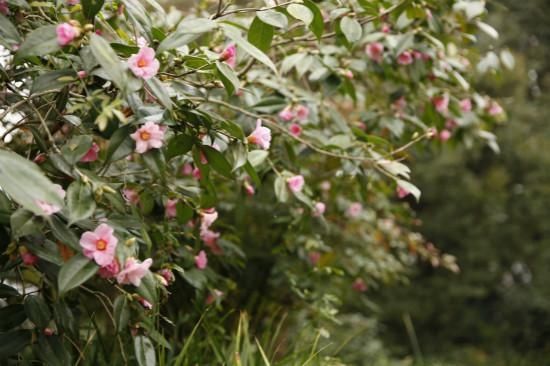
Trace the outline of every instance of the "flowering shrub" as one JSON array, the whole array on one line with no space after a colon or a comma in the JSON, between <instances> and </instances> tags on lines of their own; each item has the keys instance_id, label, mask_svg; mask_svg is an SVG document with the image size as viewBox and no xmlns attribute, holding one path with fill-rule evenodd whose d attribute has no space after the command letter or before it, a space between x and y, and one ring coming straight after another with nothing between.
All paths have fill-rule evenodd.
<instances>
[{"instance_id":1,"label":"flowering shrub","mask_svg":"<svg viewBox=\"0 0 550 366\"><path fill-rule=\"evenodd\" d=\"M490 34L495 31L479 19L486 12L482 2L448 1L350 1L345 6L336 1L250 2L244 9L225 1L202 1L183 13L173 9L168 13L154 0L97 0L32 2L9 0L0 3L0 42L7 52L1 70L2 147L0 151L1 295L7 305L0 309L0 355L61 365L77 362L152 365L157 357L183 364L211 362L208 354L189 355L183 342L206 309L258 309L248 299L270 288L278 297L263 300L271 304L295 304L321 319L336 319L336 305L405 275L407 267L420 259L457 271L453 256L443 254L413 231L414 220L403 201L420 200L420 191L410 180L410 170L405 164L410 147L484 140L496 149L497 145L488 129L505 115L497 102L472 90L469 81L475 74L470 62L480 56L470 48L478 28Z\"/></svg>"}]
</instances>

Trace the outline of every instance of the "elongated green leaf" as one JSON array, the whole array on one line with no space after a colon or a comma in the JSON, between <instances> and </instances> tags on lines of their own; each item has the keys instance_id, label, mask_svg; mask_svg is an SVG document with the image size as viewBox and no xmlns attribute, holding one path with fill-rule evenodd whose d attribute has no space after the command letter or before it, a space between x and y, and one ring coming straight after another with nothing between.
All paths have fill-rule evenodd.
<instances>
[{"instance_id":1,"label":"elongated green leaf","mask_svg":"<svg viewBox=\"0 0 550 366\"><path fill-rule=\"evenodd\" d=\"M6 331L11 329L17 326L23 322L27 317L25 313L24 306L20 304L13 304L0 308L0 331Z\"/></svg>"},{"instance_id":2,"label":"elongated green leaf","mask_svg":"<svg viewBox=\"0 0 550 366\"><path fill-rule=\"evenodd\" d=\"M274 10L266 10L264 11L259 11L255 14L261 21L274 27L281 28L288 28L288 20L286 16L282 13Z\"/></svg>"},{"instance_id":3,"label":"elongated green leaf","mask_svg":"<svg viewBox=\"0 0 550 366\"><path fill-rule=\"evenodd\" d=\"M55 52L61 49L61 46L57 42L56 25L47 25L36 29L30 33L21 45L15 57L19 59L31 56L40 56Z\"/></svg>"},{"instance_id":4,"label":"elongated green leaf","mask_svg":"<svg viewBox=\"0 0 550 366\"><path fill-rule=\"evenodd\" d=\"M109 164L112 161L116 161L125 157L129 155L133 151L134 147L134 142L131 138L130 135L134 128L130 125L127 125L120 127L114 132L109 141L109 145L107 149L105 160L105 165Z\"/></svg>"},{"instance_id":5,"label":"elongated green leaf","mask_svg":"<svg viewBox=\"0 0 550 366\"><path fill-rule=\"evenodd\" d=\"M68 187L67 194L67 204L69 211L69 217L70 219L69 224L85 219L91 216L95 210L96 206L91 186L80 181L75 181Z\"/></svg>"},{"instance_id":6,"label":"elongated green leaf","mask_svg":"<svg viewBox=\"0 0 550 366\"><path fill-rule=\"evenodd\" d=\"M288 201L289 196L289 192L287 186L287 184L286 179L280 176L275 179L274 186L275 195L279 201L284 203L284 202Z\"/></svg>"},{"instance_id":7,"label":"elongated green leaf","mask_svg":"<svg viewBox=\"0 0 550 366\"><path fill-rule=\"evenodd\" d=\"M125 294L121 294L114 300L113 309L113 317L115 321L115 326L118 333L122 332L127 326L129 322L130 314L130 310L128 305L128 301Z\"/></svg>"},{"instance_id":8,"label":"elongated green leaf","mask_svg":"<svg viewBox=\"0 0 550 366\"><path fill-rule=\"evenodd\" d=\"M104 4L105 0L81 0L83 11L84 16L90 21L93 21L94 18L99 11L100 11Z\"/></svg>"},{"instance_id":9,"label":"elongated green leaf","mask_svg":"<svg viewBox=\"0 0 550 366\"><path fill-rule=\"evenodd\" d=\"M204 18L197 18L193 19L188 19L181 22L175 32L172 33L162 41L157 49L160 52L178 48L187 44L195 40L205 33L215 30L218 26L217 22Z\"/></svg>"},{"instance_id":10,"label":"elongated green leaf","mask_svg":"<svg viewBox=\"0 0 550 366\"><path fill-rule=\"evenodd\" d=\"M88 135L77 135L70 139L61 149L61 153L64 159L70 164L75 164L79 162L82 157L86 154L91 147L93 142L92 136Z\"/></svg>"},{"instance_id":11,"label":"elongated green leaf","mask_svg":"<svg viewBox=\"0 0 550 366\"><path fill-rule=\"evenodd\" d=\"M5 298L17 296L19 295L18 291L14 288L5 284L0 284L0 298Z\"/></svg>"},{"instance_id":12,"label":"elongated green leaf","mask_svg":"<svg viewBox=\"0 0 550 366\"><path fill-rule=\"evenodd\" d=\"M21 42L21 38L17 29L11 22L7 17L0 13L0 39L2 39L9 44L18 44Z\"/></svg>"},{"instance_id":13,"label":"elongated green leaf","mask_svg":"<svg viewBox=\"0 0 550 366\"><path fill-rule=\"evenodd\" d=\"M11 356L16 354L23 350L31 341L32 333L28 330L17 330L4 333L0 333L0 359L4 360Z\"/></svg>"},{"instance_id":14,"label":"elongated green leaf","mask_svg":"<svg viewBox=\"0 0 550 366\"><path fill-rule=\"evenodd\" d=\"M183 155L190 151L193 145L194 141L193 137L185 134L179 134L171 139L168 143L165 155L166 160L168 161L174 157Z\"/></svg>"},{"instance_id":15,"label":"elongated green leaf","mask_svg":"<svg viewBox=\"0 0 550 366\"><path fill-rule=\"evenodd\" d=\"M25 298L24 309L28 317L37 327L41 328L45 328L48 324L52 316L51 312L47 304L44 299L41 295L30 295Z\"/></svg>"},{"instance_id":16,"label":"elongated green leaf","mask_svg":"<svg viewBox=\"0 0 550 366\"><path fill-rule=\"evenodd\" d=\"M158 78L154 77L146 81L147 85L153 94L159 101L163 106L169 110L171 110L173 105L166 87Z\"/></svg>"},{"instance_id":17,"label":"elongated green leaf","mask_svg":"<svg viewBox=\"0 0 550 366\"><path fill-rule=\"evenodd\" d=\"M277 74L278 74L277 68L274 63L270 60L268 56L255 46L250 43L241 36L239 31L234 27L227 24L222 24L225 34L235 42L239 49L241 49L260 62L267 66Z\"/></svg>"},{"instance_id":18,"label":"elongated green leaf","mask_svg":"<svg viewBox=\"0 0 550 366\"><path fill-rule=\"evenodd\" d=\"M314 15L310 9L306 6L299 4L291 4L286 8L289 14L295 18L303 22L308 26L311 24L314 18Z\"/></svg>"},{"instance_id":19,"label":"elongated green leaf","mask_svg":"<svg viewBox=\"0 0 550 366\"><path fill-rule=\"evenodd\" d=\"M61 258L59 249L57 245L51 241L47 240L42 244L31 241L27 242L26 246L33 254L46 261L60 266L63 264L63 259Z\"/></svg>"},{"instance_id":20,"label":"elongated green leaf","mask_svg":"<svg viewBox=\"0 0 550 366\"><path fill-rule=\"evenodd\" d=\"M234 92L240 88L240 82L237 76L233 70L230 66L223 62L217 61L216 63L216 67L218 71L218 74L221 80L225 87L227 94L230 96L234 94Z\"/></svg>"},{"instance_id":21,"label":"elongated green leaf","mask_svg":"<svg viewBox=\"0 0 550 366\"><path fill-rule=\"evenodd\" d=\"M62 207L64 203L55 185L45 176L37 165L11 151L0 150L0 187L15 201L27 209L39 215L44 215L43 211L37 203L39 201Z\"/></svg>"},{"instance_id":22,"label":"elongated green leaf","mask_svg":"<svg viewBox=\"0 0 550 366\"><path fill-rule=\"evenodd\" d=\"M93 261L81 255L75 255L61 267L58 276L58 288L61 295L77 287L85 282L97 272L99 268Z\"/></svg>"},{"instance_id":23,"label":"elongated green leaf","mask_svg":"<svg viewBox=\"0 0 550 366\"><path fill-rule=\"evenodd\" d=\"M356 19L346 16L341 19L340 26L341 30L347 40L351 43L357 42L361 38L362 34L362 27Z\"/></svg>"},{"instance_id":24,"label":"elongated green leaf","mask_svg":"<svg viewBox=\"0 0 550 366\"><path fill-rule=\"evenodd\" d=\"M152 273L150 271L142 278L140 286L136 290L140 295L153 304L156 304L158 299L157 292L157 282Z\"/></svg>"},{"instance_id":25,"label":"elongated green leaf","mask_svg":"<svg viewBox=\"0 0 550 366\"><path fill-rule=\"evenodd\" d=\"M108 42L101 37L95 34L90 34L90 48L93 55L104 70L103 70L113 83L124 91L128 83L128 77L126 73L126 69L117 55Z\"/></svg>"},{"instance_id":26,"label":"elongated green leaf","mask_svg":"<svg viewBox=\"0 0 550 366\"><path fill-rule=\"evenodd\" d=\"M76 80L76 75L74 71L65 69L66 70L54 70L39 76L33 80L33 82L31 90L31 94L35 94L51 90L59 90L68 84Z\"/></svg>"},{"instance_id":27,"label":"elongated green leaf","mask_svg":"<svg viewBox=\"0 0 550 366\"><path fill-rule=\"evenodd\" d=\"M313 19L310 25L309 24L309 28L315 35L319 40L324 31L324 19L322 14L319 8L313 1L309 0L304 0L304 5L307 6L313 15Z\"/></svg>"},{"instance_id":28,"label":"elongated green leaf","mask_svg":"<svg viewBox=\"0 0 550 366\"><path fill-rule=\"evenodd\" d=\"M144 336L136 336L134 339L134 347L136 356L139 366L156 366L156 358L155 349L152 342L148 337Z\"/></svg>"},{"instance_id":29,"label":"elongated green leaf","mask_svg":"<svg viewBox=\"0 0 550 366\"><path fill-rule=\"evenodd\" d=\"M75 233L70 229L67 226L60 218L54 216L50 218L49 223L52 230L53 235L63 244L68 246L75 250L80 251L81 249L80 244L79 246L79 241Z\"/></svg>"},{"instance_id":30,"label":"elongated green leaf","mask_svg":"<svg viewBox=\"0 0 550 366\"><path fill-rule=\"evenodd\" d=\"M208 166L212 167L216 171L220 174L226 177L231 179L233 178L231 165L222 154L217 150L209 146L201 146L201 149L208 161Z\"/></svg>"},{"instance_id":31,"label":"elongated green leaf","mask_svg":"<svg viewBox=\"0 0 550 366\"><path fill-rule=\"evenodd\" d=\"M19 238L28 235L38 233L40 230L40 225L36 222L34 214L30 211L23 208L18 208L10 217L10 223L12 234L15 238Z\"/></svg>"},{"instance_id":32,"label":"elongated green leaf","mask_svg":"<svg viewBox=\"0 0 550 366\"><path fill-rule=\"evenodd\" d=\"M274 30L272 26L263 22L257 16L253 21L249 29L248 34L248 41L262 51L265 52L270 48L274 33Z\"/></svg>"}]
</instances>

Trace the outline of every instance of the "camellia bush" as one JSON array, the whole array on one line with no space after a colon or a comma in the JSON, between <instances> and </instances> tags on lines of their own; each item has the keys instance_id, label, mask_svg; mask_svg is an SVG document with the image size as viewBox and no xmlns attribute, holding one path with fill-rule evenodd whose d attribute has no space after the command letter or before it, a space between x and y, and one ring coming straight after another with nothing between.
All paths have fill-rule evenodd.
<instances>
[{"instance_id":1,"label":"camellia bush","mask_svg":"<svg viewBox=\"0 0 550 366\"><path fill-rule=\"evenodd\" d=\"M171 364L294 365L310 363L335 364L316 350L319 337L331 337L324 324L341 324L339 310L364 302L370 290L404 278L409 267L420 260L458 272L454 257L442 253L413 230L417 224L406 203L420 199L420 190L413 184L406 159L412 146L482 142L498 148L490 128L505 117L497 101L475 92L469 84L481 55L472 47L480 30L494 37L496 31L481 20L486 10L482 1L422 0L278 1L196 1L168 11L154 0L48 0L44 1L0 0L1 85L0 126L0 358L11 364ZM248 329L263 330L271 341L254 340ZM300 340L309 348L303 357Z\"/></svg>"}]
</instances>

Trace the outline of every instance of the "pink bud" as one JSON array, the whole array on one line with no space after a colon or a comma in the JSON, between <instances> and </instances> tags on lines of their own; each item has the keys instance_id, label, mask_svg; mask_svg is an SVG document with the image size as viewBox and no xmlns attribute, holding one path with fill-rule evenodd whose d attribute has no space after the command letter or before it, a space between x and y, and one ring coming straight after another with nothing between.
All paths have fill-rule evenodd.
<instances>
[{"instance_id":1,"label":"pink bud","mask_svg":"<svg viewBox=\"0 0 550 366\"><path fill-rule=\"evenodd\" d=\"M36 264L37 263L39 258L35 255L28 251L20 255L24 264L28 266L32 266Z\"/></svg>"},{"instance_id":2,"label":"pink bud","mask_svg":"<svg viewBox=\"0 0 550 366\"><path fill-rule=\"evenodd\" d=\"M358 278L353 282L352 286L353 290L357 291L358 292L363 292L367 291L368 287L363 280L364 279Z\"/></svg>"},{"instance_id":3,"label":"pink bud","mask_svg":"<svg viewBox=\"0 0 550 366\"><path fill-rule=\"evenodd\" d=\"M321 257L321 253L320 253L317 251L313 251L308 253L308 258L310 262L313 266L316 266L318 263Z\"/></svg>"},{"instance_id":4,"label":"pink bud","mask_svg":"<svg viewBox=\"0 0 550 366\"><path fill-rule=\"evenodd\" d=\"M82 79L86 78L88 74L87 73L85 70L81 70L77 72L77 76L81 79Z\"/></svg>"},{"instance_id":5,"label":"pink bud","mask_svg":"<svg viewBox=\"0 0 550 366\"><path fill-rule=\"evenodd\" d=\"M467 98L465 98L459 102L460 107L463 112L470 112L472 109L472 104L471 99Z\"/></svg>"},{"instance_id":6,"label":"pink bud","mask_svg":"<svg viewBox=\"0 0 550 366\"><path fill-rule=\"evenodd\" d=\"M289 127L289 132L294 136L298 137L302 133L302 129L300 125L296 123L292 123Z\"/></svg>"},{"instance_id":7,"label":"pink bud","mask_svg":"<svg viewBox=\"0 0 550 366\"><path fill-rule=\"evenodd\" d=\"M399 65L409 65L413 63L414 59L412 54L408 51L404 51L399 55L397 60Z\"/></svg>"},{"instance_id":8,"label":"pink bud","mask_svg":"<svg viewBox=\"0 0 550 366\"><path fill-rule=\"evenodd\" d=\"M195 266L200 270L204 270L207 266L208 261L206 253L205 254L204 250L201 250L198 254L194 259L195 261Z\"/></svg>"},{"instance_id":9,"label":"pink bud","mask_svg":"<svg viewBox=\"0 0 550 366\"><path fill-rule=\"evenodd\" d=\"M446 129L444 129L439 133L439 137L440 141L445 142L451 138L452 133L448 130Z\"/></svg>"}]
</instances>

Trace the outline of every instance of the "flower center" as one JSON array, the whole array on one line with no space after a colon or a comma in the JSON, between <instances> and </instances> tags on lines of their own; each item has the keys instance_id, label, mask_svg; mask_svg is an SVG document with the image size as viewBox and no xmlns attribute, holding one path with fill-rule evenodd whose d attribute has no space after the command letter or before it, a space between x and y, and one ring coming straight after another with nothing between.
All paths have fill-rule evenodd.
<instances>
[{"instance_id":1,"label":"flower center","mask_svg":"<svg viewBox=\"0 0 550 366\"><path fill-rule=\"evenodd\" d=\"M147 61L143 59L139 59L137 63L137 66L141 68L147 66Z\"/></svg>"},{"instance_id":2,"label":"flower center","mask_svg":"<svg viewBox=\"0 0 550 366\"><path fill-rule=\"evenodd\" d=\"M107 242L105 240L101 239L99 239L96 243L96 249L100 251L101 251L105 250L107 246Z\"/></svg>"},{"instance_id":3,"label":"flower center","mask_svg":"<svg viewBox=\"0 0 550 366\"><path fill-rule=\"evenodd\" d=\"M150 139L151 138L151 134L149 132L145 131L144 131L140 133L140 136L141 140L146 141Z\"/></svg>"}]
</instances>

